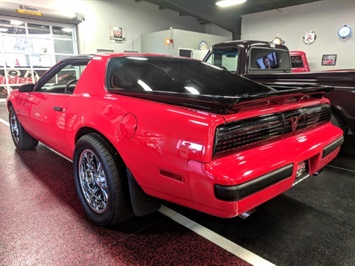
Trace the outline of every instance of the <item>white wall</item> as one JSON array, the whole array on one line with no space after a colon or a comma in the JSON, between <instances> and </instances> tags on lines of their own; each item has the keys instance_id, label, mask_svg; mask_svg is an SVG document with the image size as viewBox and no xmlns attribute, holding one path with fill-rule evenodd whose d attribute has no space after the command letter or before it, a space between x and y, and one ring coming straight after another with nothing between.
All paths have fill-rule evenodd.
<instances>
[{"instance_id":1,"label":"white wall","mask_svg":"<svg viewBox=\"0 0 355 266\"><path fill-rule=\"evenodd\" d=\"M141 51L147 53L158 53L163 54L174 55L175 51L176 42L176 38L174 36L173 31L169 30L163 30L165 31L160 31L151 33L143 34L141 37ZM165 45L165 42L164 42L166 38L172 38L175 42L171 45Z\"/></svg>"},{"instance_id":2,"label":"white wall","mask_svg":"<svg viewBox=\"0 0 355 266\"><path fill-rule=\"evenodd\" d=\"M279 34L281 38L286 41L285 45L291 50L302 50L306 52L308 59L310 63L311 71L326 70L345 68L355 68L355 0L324 0L307 4L275 10L262 12L243 16L242 23L242 39L248 39L265 40L270 41ZM337 59L336 66L321 66L321 59L323 54L337 54ZM345 24L350 25L352 29L352 35L346 39L341 39L337 33L339 28ZM310 31L315 31L317 35L317 39L313 44L309 45L303 43L303 37L304 33Z\"/></svg>"},{"instance_id":3,"label":"white wall","mask_svg":"<svg viewBox=\"0 0 355 266\"><path fill-rule=\"evenodd\" d=\"M176 56L178 55L178 48L187 48L195 50L199 50L199 45L201 41L205 41L209 47L217 43L232 40L232 35L226 36L221 36L203 33L189 31L177 29L170 29L168 30L162 31L144 34L141 38L141 42L142 52L168 54ZM173 44L167 46L164 41L167 38L173 38Z\"/></svg>"},{"instance_id":4,"label":"white wall","mask_svg":"<svg viewBox=\"0 0 355 266\"><path fill-rule=\"evenodd\" d=\"M121 52L125 50L141 51L140 42L140 37L142 34L169 29L171 27L185 29L192 29L198 31L204 31L204 27L197 22L196 19L189 17L180 17L177 12L166 10L159 10L158 6L145 2L136 2L133 0L117 1L75 0L86 3L82 11L85 15L85 21L79 25L79 30L80 50L84 53L96 52L96 48L108 49L112 49L116 52ZM108 38L109 30L109 25L122 27L126 28L127 34L127 44L122 44L112 43Z\"/></svg>"},{"instance_id":5,"label":"white wall","mask_svg":"<svg viewBox=\"0 0 355 266\"><path fill-rule=\"evenodd\" d=\"M205 33L215 35L222 36L226 36L232 39L232 32L226 30L216 25L211 23L207 23L206 25L205 23Z\"/></svg>"},{"instance_id":6,"label":"white wall","mask_svg":"<svg viewBox=\"0 0 355 266\"><path fill-rule=\"evenodd\" d=\"M198 32L205 32L205 26L198 23L196 19L188 16L181 16L176 12L169 10L159 10L158 6L143 1L137 2L133 0L41 0L4 0L7 2L12 2L25 5L54 9L64 14L74 14L77 12L84 14L86 20L78 25L78 40L80 53L95 53L97 49L104 49L113 50L116 52L121 52L127 50L141 51L141 46L140 36L147 33L165 30L167 30L171 27L184 30L190 30ZM109 26L117 26L126 28L127 34L127 40L125 44L115 43L109 40ZM216 26L213 30L214 32L219 31L226 35L226 32Z\"/></svg>"}]
</instances>

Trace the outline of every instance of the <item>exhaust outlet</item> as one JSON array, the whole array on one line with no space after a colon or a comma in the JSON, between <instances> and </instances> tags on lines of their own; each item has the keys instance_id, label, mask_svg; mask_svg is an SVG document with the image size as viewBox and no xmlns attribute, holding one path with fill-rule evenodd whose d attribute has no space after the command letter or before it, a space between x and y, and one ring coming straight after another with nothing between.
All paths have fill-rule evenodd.
<instances>
[{"instance_id":1,"label":"exhaust outlet","mask_svg":"<svg viewBox=\"0 0 355 266\"><path fill-rule=\"evenodd\" d=\"M243 219L245 220L246 219L253 213L257 210L256 209L253 209L249 210L239 215L238 216Z\"/></svg>"},{"instance_id":2,"label":"exhaust outlet","mask_svg":"<svg viewBox=\"0 0 355 266\"><path fill-rule=\"evenodd\" d=\"M313 174L315 176L319 175L324 169L323 167L322 169L321 169L317 171Z\"/></svg>"}]
</instances>

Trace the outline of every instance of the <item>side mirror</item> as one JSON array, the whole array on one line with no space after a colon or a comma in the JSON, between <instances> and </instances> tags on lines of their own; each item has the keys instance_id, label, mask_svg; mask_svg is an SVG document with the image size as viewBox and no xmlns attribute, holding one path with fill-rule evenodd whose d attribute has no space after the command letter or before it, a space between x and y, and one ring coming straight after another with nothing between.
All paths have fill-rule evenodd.
<instances>
[{"instance_id":1,"label":"side mirror","mask_svg":"<svg viewBox=\"0 0 355 266\"><path fill-rule=\"evenodd\" d=\"M19 88L19 92L32 92L34 89L34 84L23 84L25 85L21 85Z\"/></svg>"}]
</instances>

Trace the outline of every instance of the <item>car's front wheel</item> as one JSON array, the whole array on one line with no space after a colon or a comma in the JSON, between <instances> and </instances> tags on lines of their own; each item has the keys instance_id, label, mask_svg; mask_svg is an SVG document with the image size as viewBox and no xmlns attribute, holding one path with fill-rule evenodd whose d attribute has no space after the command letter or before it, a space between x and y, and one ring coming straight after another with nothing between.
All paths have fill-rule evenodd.
<instances>
[{"instance_id":1,"label":"car's front wheel","mask_svg":"<svg viewBox=\"0 0 355 266\"><path fill-rule=\"evenodd\" d=\"M23 150L27 150L34 149L38 144L38 140L37 140L29 135L23 127L18 119L13 106L10 106L9 111L9 123L11 134L14 144L15 145L17 149Z\"/></svg>"},{"instance_id":2,"label":"car's front wheel","mask_svg":"<svg viewBox=\"0 0 355 266\"><path fill-rule=\"evenodd\" d=\"M74 156L74 168L75 184L78 196L88 217L95 223L101 226L112 226L117 224L132 217L132 209L129 196L128 184L123 163L115 154L109 143L98 134L93 133L84 136L79 139L76 146Z\"/></svg>"}]
</instances>

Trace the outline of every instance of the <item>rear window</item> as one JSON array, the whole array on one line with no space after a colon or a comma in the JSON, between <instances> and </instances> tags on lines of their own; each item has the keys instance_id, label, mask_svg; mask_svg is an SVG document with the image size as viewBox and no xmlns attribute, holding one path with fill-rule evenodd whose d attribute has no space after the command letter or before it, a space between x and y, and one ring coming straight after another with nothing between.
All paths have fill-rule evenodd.
<instances>
[{"instance_id":1,"label":"rear window","mask_svg":"<svg viewBox=\"0 0 355 266\"><path fill-rule=\"evenodd\" d=\"M304 67L303 62L301 56L291 56L291 62L292 68L297 68Z\"/></svg>"},{"instance_id":2,"label":"rear window","mask_svg":"<svg viewBox=\"0 0 355 266\"><path fill-rule=\"evenodd\" d=\"M233 96L247 94L253 94L267 92L271 91L272 89L242 77L235 75L224 69L207 63L196 60L174 57L150 57L138 56L136 57L117 57L110 59L107 74L106 85L109 90L126 90L146 92L153 91L208 95Z\"/></svg>"},{"instance_id":3,"label":"rear window","mask_svg":"<svg viewBox=\"0 0 355 266\"><path fill-rule=\"evenodd\" d=\"M249 62L250 70L259 71L289 71L291 67L290 63L290 59L288 51L280 50L273 48L274 49L252 47L250 53Z\"/></svg>"}]
</instances>

